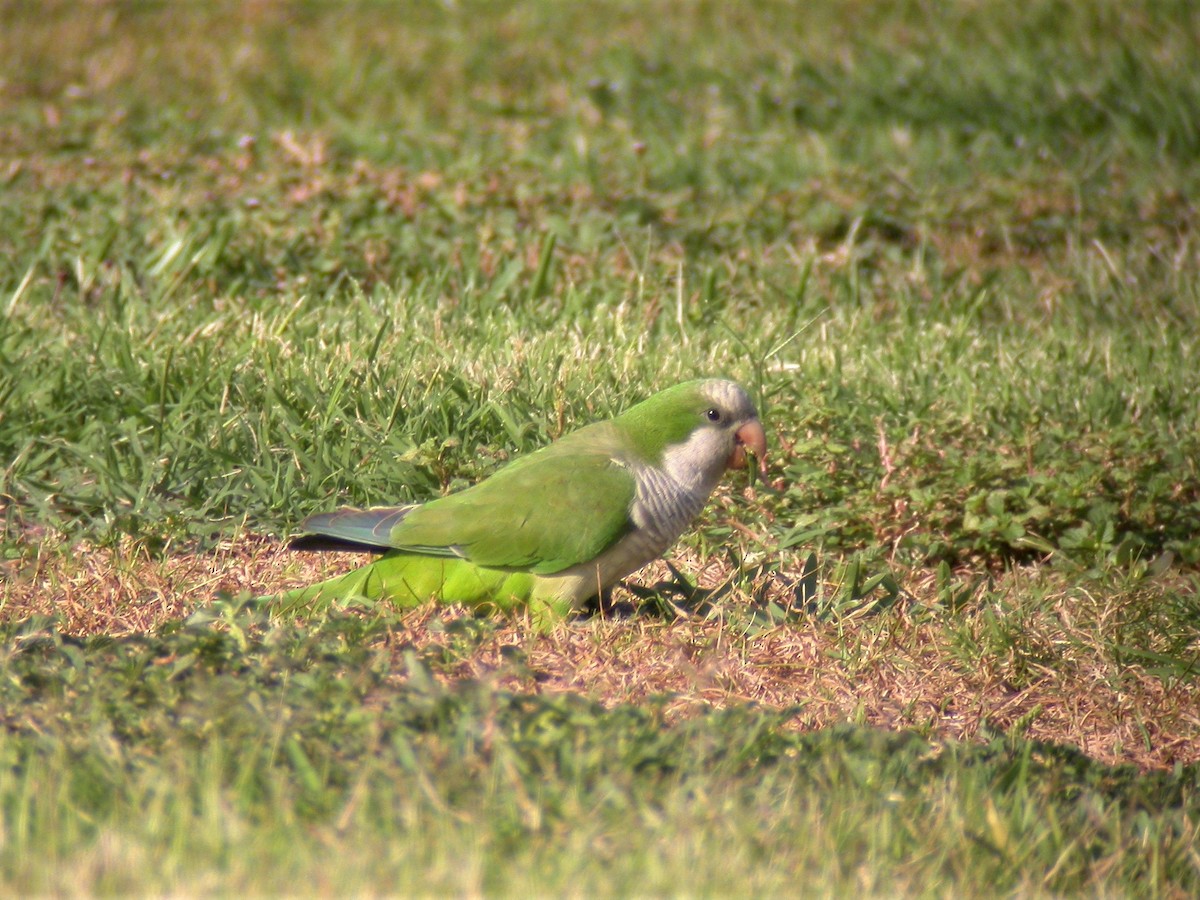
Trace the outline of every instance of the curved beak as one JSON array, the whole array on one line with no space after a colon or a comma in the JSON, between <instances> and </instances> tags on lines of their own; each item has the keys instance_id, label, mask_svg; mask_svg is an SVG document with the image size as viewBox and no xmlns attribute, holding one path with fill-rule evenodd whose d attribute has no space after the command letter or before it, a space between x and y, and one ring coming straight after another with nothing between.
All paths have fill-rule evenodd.
<instances>
[{"instance_id":1,"label":"curved beak","mask_svg":"<svg viewBox=\"0 0 1200 900\"><path fill-rule=\"evenodd\" d=\"M744 468L747 463L747 451L751 452L758 463L759 471L765 475L766 471L766 438L764 429L758 419L751 419L735 431L735 446L727 462L727 468Z\"/></svg>"}]
</instances>

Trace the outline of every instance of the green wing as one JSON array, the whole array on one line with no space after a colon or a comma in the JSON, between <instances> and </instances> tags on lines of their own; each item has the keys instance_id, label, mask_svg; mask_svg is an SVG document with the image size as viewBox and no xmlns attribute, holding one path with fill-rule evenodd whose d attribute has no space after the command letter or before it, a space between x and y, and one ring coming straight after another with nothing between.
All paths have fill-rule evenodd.
<instances>
[{"instance_id":1,"label":"green wing","mask_svg":"<svg viewBox=\"0 0 1200 900\"><path fill-rule=\"evenodd\" d=\"M620 461L618 432L606 422L588 427L513 463L472 488L426 504L411 511L390 531L388 546L415 552L460 556L478 565L551 574L593 559L631 527L629 515L636 493L636 482L628 466Z\"/></svg>"}]
</instances>

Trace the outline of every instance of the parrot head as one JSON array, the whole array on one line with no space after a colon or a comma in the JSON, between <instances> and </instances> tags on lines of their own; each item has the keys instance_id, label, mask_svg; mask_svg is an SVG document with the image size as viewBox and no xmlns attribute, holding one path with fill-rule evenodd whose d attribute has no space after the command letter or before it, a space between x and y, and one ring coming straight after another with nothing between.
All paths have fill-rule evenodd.
<instances>
[{"instance_id":1,"label":"parrot head","mask_svg":"<svg viewBox=\"0 0 1200 900\"><path fill-rule=\"evenodd\" d=\"M627 426L644 457L654 465L660 465L681 484L712 485L727 468L745 468L751 453L765 472L766 442L765 433L753 403L743 388L734 382L720 379L705 379L682 383L653 396L627 411L617 421Z\"/></svg>"}]
</instances>

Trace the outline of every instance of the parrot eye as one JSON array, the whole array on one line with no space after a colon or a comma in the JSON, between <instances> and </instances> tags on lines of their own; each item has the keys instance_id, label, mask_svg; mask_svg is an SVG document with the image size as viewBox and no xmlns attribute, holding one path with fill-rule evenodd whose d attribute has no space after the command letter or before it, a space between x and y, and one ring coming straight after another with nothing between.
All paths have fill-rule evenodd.
<instances>
[{"instance_id":1,"label":"parrot eye","mask_svg":"<svg viewBox=\"0 0 1200 900\"><path fill-rule=\"evenodd\" d=\"M721 421L722 416L719 410L715 408L709 408L706 412L706 416L708 420L715 423Z\"/></svg>"}]
</instances>

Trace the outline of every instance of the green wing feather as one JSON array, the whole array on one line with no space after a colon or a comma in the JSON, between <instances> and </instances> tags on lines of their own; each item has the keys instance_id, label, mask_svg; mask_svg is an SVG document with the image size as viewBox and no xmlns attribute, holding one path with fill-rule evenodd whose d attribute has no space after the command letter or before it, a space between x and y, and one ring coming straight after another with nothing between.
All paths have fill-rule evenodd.
<instances>
[{"instance_id":1,"label":"green wing feather","mask_svg":"<svg viewBox=\"0 0 1200 900\"><path fill-rule=\"evenodd\" d=\"M620 432L610 423L599 423L583 429L504 468L476 486L420 506L372 510L347 510L313 517L305 522L306 531L349 541L436 556L456 556L483 567L526 570L536 574L552 574L593 559L631 527L629 513L636 494L636 482L626 462Z\"/></svg>"},{"instance_id":2,"label":"green wing feather","mask_svg":"<svg viewBox=\"0 0 1200 900\"><path fill-rule=\"evenodd\" d=\"M598 423L511 464L475 487L417 507L392 529L389 546L424 553L453 553L481 566L528 570L537 574L551 574L594 559L631 527L629 515L636 493L636 480L620 454L619 432L609 423Z\"/></svg>"}]
</instances>

